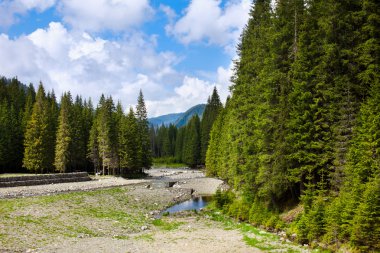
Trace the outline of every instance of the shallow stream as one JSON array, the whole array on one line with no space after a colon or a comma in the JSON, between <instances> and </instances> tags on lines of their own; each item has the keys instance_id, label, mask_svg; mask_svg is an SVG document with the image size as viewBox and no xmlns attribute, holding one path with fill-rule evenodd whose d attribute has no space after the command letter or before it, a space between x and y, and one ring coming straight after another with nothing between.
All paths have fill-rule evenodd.
<instances>
[{"instance_id":1,"label":"shallow stream","mask_svg":"<svg viewBox=\"0 0 380 253\"><path fill-rule=\"evenodd\" d=\"M180 203L168 208L162 212L162 214L167 213L171 214L172 213L189 210L196 210L198 211L206 206L211 202L212 198L212 196L199 196L186 201Z\"/></svg>"}]
</instances>

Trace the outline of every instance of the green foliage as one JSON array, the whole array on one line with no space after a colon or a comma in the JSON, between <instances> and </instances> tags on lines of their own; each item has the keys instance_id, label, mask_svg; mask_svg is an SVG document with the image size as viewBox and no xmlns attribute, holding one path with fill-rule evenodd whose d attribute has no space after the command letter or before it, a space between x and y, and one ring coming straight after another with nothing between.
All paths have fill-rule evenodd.
<instances>
[{"instance_id":1,"label":"green foliage","mask_svg":"<svg viewBox=\"0 0 380 253\"><path fill-rule=\"evenodd\" d=\"M63 95L61 99L61 103L60 112L58 120L59 124L58 127L56 147L55 154L55 166L58 171L63 172L67 172L67 167L70 162L70 158L72 150L70 150L70 146L73 141L73 129L72 100L71 95L72 94L68 93Z\"/></svg>"},{"instance_id":2,"label":"green foliage","mask_svg":"<svg viewBox=\"0 0 380 253\"><path fill-rule=\"evenodd\" d=\"M141 156L140 161L141 159L141 164L143 168L150 168L152 164L152 153L150 145L149 131L149 127L147 115L147 112L143 95L141 89L138 98L136 109L136 116L138 124L138 130L139 142L141 146L141 150L139 153Z\"/></svg>"},{"instance_id":3,"label":"green foliage","mask_svg":"<svg viewBox=\"0 0 380 253\"><path fill-rule=\"evenodd\" d=\"M212 92L211 98L208 99L202 118L200 127L201 137L201 163L205 165L206 153L208 148L210 136L211 129L219 113L222 108L222 104L219 97L216 87L214 87L213 94Z\"/></svg>"},{"instance_id":4,"label":"green foliage","mask_svg":"<svg viewBox=\"0 0 380 253\"><path fill-rule=\"evenodd\" d=\"M200 146L200 120L198 116L199 115L196 115L191 119L186 127L185 134L183 142L182 157L183 162L187 164L188 166L193 167L194 167L200 164L200 157L201 153Z\"/></svg>"},{"instance_id":5,"label":"green foliage","mask_svg":"<svg viewBox=\"0 0 380 253\"><path fill-rule=\"evenodd\" d=\"M228 207L233 201L235 197L235 196L232 191L229 191L223 192L219 189L218 189L215 194L213 200L215 202L215 206L219 209L226 210Z\"/></svg>"},{"instance_id":6,"label":"green foliage","mask_svg":"<svg viewBox=\"0 0 380 253\"><path fill-rule=\"evenodd\" d=\"M206 170L208 175L217 176L227 181L241 196L223 207L236 217L245 217L247 202L250 209L248 218L250 222L270 227L284 227L277 214L284 211L300 201L305 211L295 222L299 242L308 243L320 240L335 246L350 242L353 248L363 251L377 251L379 246L372 239L376 227L371 227L379 213L376 200L375 181L379 174L380 134L380 96L378 50L380 34L378 1L368 0L359 2L284 0L277 1L274 10L269 0L255 1L247 26L243 31L238 49L239 58L235 65L231 97L213 125L206 155Z\"/></svg>"},{"instance_id":7,"label":"green foliage","mask_svg":"<svg viewBox=\"0 0 380 253\"><path fill-rule=\"evenodd\" d=\"M24 143L25 149L24 153L23 166L27 168L30 172L41 173L52 171L53 167L50 155L53 151L54 154L54 146L52 146L51 137L51 127L49 127L49 122L51 110L50 104L42 84L40 84L36 97L36 101L33 107L32 114L30 119L27 124Z\"/></svg>"},{"instance_id":8,"label":"green foliage","mask_svg":"<svg viewBox=\"0 0 380 253\"><path fill-rule=\"evenodd\" d=\"M125 117L122 118L120 128L120 134L119 143L120 147L119 149L120 163L120 167L126 169L126 173L129 172L137 172L142 167L141 154L140 155L141 149L139 143L138 130L139 132L138 123L132 108L130 108L129 114Z\"/></svg>"},{"instance_id":9,"label":"green foliage","mask_svg":"<svg viewBox=\"0 0 380 253\"><path fill-rule=\"evenodd\" d=\"M351 236L351 242L362 252L366 252L375 251L380 249L380 178L377 177L365 185L364 191L361 202L356 210L354 218L352 222L353 226Z\"/></svg>"},{"instance_id":10,"label":"green foliage","mask_svg":"<svg viewBox=\"0 0 380 253\"><path fill-rule=\"evenodd\" d=\"M183 224L182 222L173 222L165 221L161 219L156 219L151 223L155 226L158 227L163 230L169 231L176 230L179 226Z\"/></svg>"}]
</instances>

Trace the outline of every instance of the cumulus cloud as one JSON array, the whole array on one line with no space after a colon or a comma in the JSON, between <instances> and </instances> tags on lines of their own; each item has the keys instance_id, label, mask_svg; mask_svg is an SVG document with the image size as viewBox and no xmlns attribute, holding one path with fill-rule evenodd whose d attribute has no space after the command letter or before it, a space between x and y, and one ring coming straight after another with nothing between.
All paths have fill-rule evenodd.
<instances>
[{"instance_id":1,"label":"cumulus cloud","mask_svg":"<svg viewBox=\"0 0 380 253\"><path fill-rule=\"evenodd\" d=\"M212 93L214 87L216 87L220 96L222 102L224 102L229 94L230 79L232 72L231 66L227 68L218 67L217 71L217 82L212 82L200 79L196 77L184 76L184 77L180 86L174 88L174 94L166 98L163 98L159 100L147 100L147 106L148 110L151 116L155 116L162 115L164 111L164 113L174 113L183 112L195 105L198 104L206 103L208 98Z\"/></svg>"},{"instance_id":2,"label":"cumulus cloud","mask_svg":"<svg viewBox=\"0 0 380 253\"><path fill-rule=\"evenodd\" d=\"M221 0L192 0L187 8L183 17L182 17L173 24L169 24L166 28L167 33L175 36L180 41L185 44L196 42L206 41L207 43L214 44L226 47L226 50L230 51L231 44L235 45L249 16L250 0L240 0L236 1L230 0L222 7L221 4Z\"/></svg>"},{"instance_id":3,"label":"cumulus cloud","mask_svg":"<svg viewBox=\"0 0 380 253\"><path fill-rule=\"evenodd\" d=\"M38 29L31 34L12 39L4 34L0 34L0 50L2 57L0 64L1 74L10 77L17 76L22 81L26 83L32 82L36 84L41 80L50 91L53 87L57 95L69 90L74 94L78 94L96 99L103 93L111 95L117 100L121 100L125 106L135 103L139 89L143 89L144 95L148 98L166 97L171 91L181 77L173 68L177 61L176 55L171 52L155 52L154 39L139 33L134 33L119 40L106 40L98 37L94 37L87 33L76 33L69 31L60 23L53 22L45 29Z\"/></svg>"},{"instance_id":4,"label":"cumulus cloud","mask_svg":"<svg viewBox=\"0 0 380 253\"><path fill-rule=\"evenodd\" d=\"M131 27L136 26L149 19L153 12L148 0L141 0L137 1L133 0L93 0L89 1L77 0L60 0L58 7L59 12L62 14L64 23L65 22L75 29L78 29L84 31L96 32L108 30L117 31L121 31Z\"/></svg>"},{"instance_id":5,"label":"cumulus cloud","mask_svg":"<svg viewBox=\"0 0 380 253\"><path fill-rule=\"evenodd\" d=\"M56 0L5 0L0 2L0 27L6 28L18 22L19 15L24 15L30 10L34 9L38 11L38 12L42 12L51 7L55 5Z\"/></svg>"}]
</instances>

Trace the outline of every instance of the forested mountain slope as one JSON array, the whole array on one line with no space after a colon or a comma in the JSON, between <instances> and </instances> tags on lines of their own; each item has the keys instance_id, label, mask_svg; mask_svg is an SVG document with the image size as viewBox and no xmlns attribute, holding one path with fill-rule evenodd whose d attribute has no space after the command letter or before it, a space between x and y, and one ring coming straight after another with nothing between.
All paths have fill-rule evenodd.
<instances>
[{"instance_id":1,"label":"forested mountain slope","mask_svg":"<svg viewBox=\"0 0 380 253\"><path fill-rule=\"evenodd\" d=\"M279 0L273 7L270 0L256 0L252 8L249 21L242 35L238 50L239 59L235 65L231 97L213 126L210 144L207 152L206 165L208 174L220 177L228 181L240 194L224 208L232 215L271 227L284 227L283 221L277 215L300 203L304 212L292 223L290 231L296 231L298 242L316 244L317 239L335 248L346 242L352 249L364 252L380 250L380 96L379 67L380 5L378 1L370 0L357 1Z\"/></svg>"}]
</instances>

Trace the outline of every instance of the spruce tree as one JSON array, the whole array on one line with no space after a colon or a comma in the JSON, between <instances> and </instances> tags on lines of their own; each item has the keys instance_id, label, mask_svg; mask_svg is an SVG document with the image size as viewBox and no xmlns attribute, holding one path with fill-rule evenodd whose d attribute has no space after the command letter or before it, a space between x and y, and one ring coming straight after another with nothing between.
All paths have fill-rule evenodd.
<instances>
[{"instance_id":1,"label":"spruce tree","mask_svg":"<svg viewBox=\"0 0 380 253\"><path fill-rule=\"evenodd\" d=\"M147 112L143 95L141 89L138 98L136 109L136 116L138 123L139 129L138 133L139 137L139 142L141 146L141 163L143 168L150 168L152 164L152 158L150 146L149 131L149 127L147 115Z\"/></svg>"},{"instance_id":2,"label":"spruce tree","mask_svg":"<svg viewBox=\"0 0 380 253\"><path fill-rule=\"evenodd\" d=\"M51 151L50 141L49 122L49 112L50 108L47 99L43 85L40 83L37 93L36 97L36 101L33 107L32 114L30 119L27 124L24 143L25 149L24 153L23 166L32 172L37 173L42 173L46 172L51 171L52 165L49 155Z\"/></svg>"},{"instance_id":3,"label":"spruce tree","mask_svg":"<svg viewBox=\"0 0 380 253\"><path fill-rule=\"evenodd\" d=\"M114 113L115 109L112 98L105 98L103 94L99 103L97 117L96 121L97 125L97 130L98 138L97 142L99 146L99 154L101 159L102 167L102 171L104 175L106 173L111 174L118 165L117 158L117 131L115 122L114 117Z\"/></svg>"},{"instance_id":4,"label":"spruce tree","mask_svg":"<svg viewBox=\"0 0 380 253\"><path fill-rule=\"evenodd\" d=\"M189 122L186 127L186 133L184 136L183 144L182 157L183 162L190 166L190 167L194 167L200 164L200 157L201 153L200 144L200 120L198 116L199 115L194 115Z\"/></svg>"},{"instance_id":5,"label":"spruce tree","mask_svg":"<svg viewBox=\"0 0 380 253\"><path fill-rule=\"evenodd\" d=\"M183 162L183 144L186 133L186 127L182 127L178 129L178 131L175 146L175 157L176 161L180 163Z\"/></svg>"},{"instance_id":6,"label":"spruce tree","mask_svg":"<svg viewBox=\"0 0 380 253\"><path fill-rule=\"evenodd\" d=\"M141 150L139 146L139 139L138 130L139 132L138 122L136 118L132 108L130 108L128 115L122 119L122 125L120 131L121 131L120 138L120 151L119 149L120 157L120 164L123 169L126 169L126 172L130 172L134 173L139 171L141 167L142 161L140 160L141 156Z\"/></svg>"},{"instance_id":7,"label":"spruce tree","mask_svg":"<svg viewBox=\"0 0 380 253\"><path fill-rule=\"evenodd\" d=\"M60 111L58 121L58 127L56 144L55 151L55 165L56 169L60 172L67 172L69 168L71 162L74 155L74 151L72 148L73 145L75 145L73 135L73 108L72 99L70 93L64 93L61 99Z\"/></svg>"},{"instance_id":8,"label":"spruce tree","mask_svg":"<svg viewBox=\"0 0 380 253\"><path fill-rule=\"evenodd\" d=\"M201 124L201 164L205 164L207 148L208 148L210 136L211 129L222 107L222 102L221 104L220 100L216 87L214 87L213 92L206 105L205 110L202 117Z\"/></svg>"}]
</instances>

